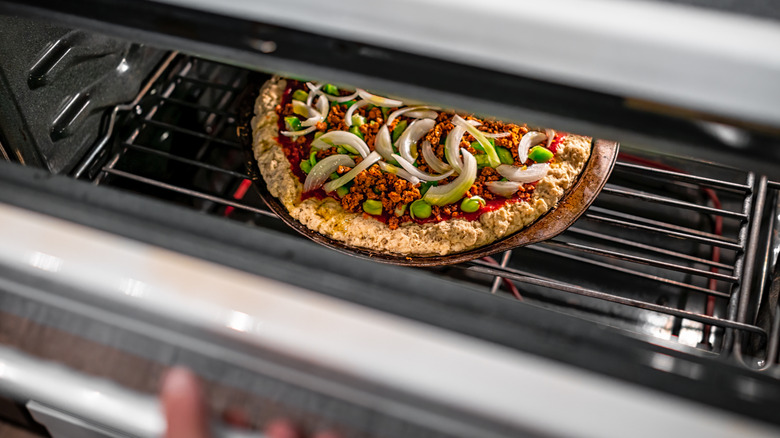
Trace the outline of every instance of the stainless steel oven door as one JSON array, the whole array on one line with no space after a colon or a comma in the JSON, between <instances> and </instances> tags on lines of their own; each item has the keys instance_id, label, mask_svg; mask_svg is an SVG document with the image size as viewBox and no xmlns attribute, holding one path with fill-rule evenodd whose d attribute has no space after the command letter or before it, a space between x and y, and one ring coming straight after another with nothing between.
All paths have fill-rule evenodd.
<instances>
[{"instance_id":1,"label":"stainless steel oven door","mask_svg":"<svg viewBox=\"0 0 780 438\"><path fill-rule=\"evenodd\" d=\"M290 237L206 217L176 207L7 164L1 164L0 299L3 313L88 340L97 351L106 347L160 366L183 363L229 391L249 393L249 399L271 400L306 421L339 425L348 436L655 436L659 434L703 436L776 436L777 379L703 356L667 349L561 314L480 293L459 283L447 283L447 295L432 312L424 298L435 295L431 274L353 259ZM38 345L8 341L28 356L4 349L0 353L0 391L24 403L33 402L34 415L43 416L41 406L88 420L93 425L133 436L156 436L164 427L146 381L146 395L135 399L141 421L131 423L111 411L131 394L102 388L94 400L63 400L53 384L37 389L15 380L13 369L39 367L29 356Z\"/></svg>"}]
</instances>

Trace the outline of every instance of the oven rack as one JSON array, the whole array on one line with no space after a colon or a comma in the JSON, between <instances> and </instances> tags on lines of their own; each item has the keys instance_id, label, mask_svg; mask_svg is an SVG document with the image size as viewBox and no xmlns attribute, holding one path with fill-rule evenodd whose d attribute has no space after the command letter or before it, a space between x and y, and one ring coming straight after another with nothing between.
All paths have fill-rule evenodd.
<instances>
[{"instance_id":1,"label":"oven rack","mask_svg":"<svg viewBox=\"0 0 780 438\"><path fill-rule=\"evenodd\" d=\"M755 321L762 308L763 292L752 293L757 271L762 289L772 268L767 244L760 269L756 270L759 241L777 229L766 230L767 202L780 186L750 172L700 160L655 154L623 146L613 174L595 203L572 228L550 241L506 252L497 257L429 270L444 280L466 281L488 293L554 309L603 324L623 329L634 335L684 351L716 357L733 357L749 368L766 369L776 364L779 324L758 325ZM114 148L96 148L82 169L90 169L81 176L99 184L142 193L193 208L202 212L291 233L251 190L244 153L236 135L238 107L246 94L249 77L258 73L204 59L172 53L148 82L111 135Z\"/></svg>"}]
</instances>

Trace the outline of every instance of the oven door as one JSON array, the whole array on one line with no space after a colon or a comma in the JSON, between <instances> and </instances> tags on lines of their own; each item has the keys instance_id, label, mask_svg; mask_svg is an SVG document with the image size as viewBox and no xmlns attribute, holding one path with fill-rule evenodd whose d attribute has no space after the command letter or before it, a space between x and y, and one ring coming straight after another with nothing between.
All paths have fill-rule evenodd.
<instances>
[{"instance_id":1,"label":"oven door","mask_svg":"<svg viewBox=\"0 0 780 438\"><path fill-rule=\"evenodd\" d=\"M780 394L779 380L714 358L698 350L665 347L611 328L510 299L489 295L460 282L445 281L429 272L381 265L343 255L287 235L214 218L160 202L15 165L0 162L0 234L0 298L5 344L0 351L0 392L56 432L62 424L135 436L159 436L165 425L153 396L161 372L173 364L189 366L206 380L215 410L239 405L254 412L259 423L278 416L292 417L310 428L333 426L348 436L649 436L667 435L708 436L775 436Z\"/></svg>"}]
</instances>

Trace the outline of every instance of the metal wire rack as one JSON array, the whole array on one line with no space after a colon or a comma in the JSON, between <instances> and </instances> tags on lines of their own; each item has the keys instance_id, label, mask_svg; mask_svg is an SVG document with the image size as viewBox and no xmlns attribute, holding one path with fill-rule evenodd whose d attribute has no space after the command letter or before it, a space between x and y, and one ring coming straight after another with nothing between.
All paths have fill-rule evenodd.
<instances>
[{"instance_id":1,"label":"metal wire rack","mask_svg":"<svg viewBox=\"0 0 780 438\"><path fill-rule=\"evenodd\" d=\"M470 282L490 293L518 298L534 305L550 307L603 324L619 327L637 335L681 349L722 356L733 355L747 366L765 369L776 362L778 337L776 316L769 325L756 323L765 293L751 294L760 234L777 232L777 228L761 229L767 200L780 186L748 172L709 162L644 152L624 146L611 178L595 203L571 229L550 241L509 251L498 257L430 270L436 275ZM109 185L175 202L211 214L291 233L249 188L244 155L236 134L238 105L247 90L248 70L173 53L149 82L114 134L115 148L93 151L94 160L84 176L98 184ZM767 289L773 265L770 261L771 244L764 249L759 290Z\"/></svg>"}]
</instances>

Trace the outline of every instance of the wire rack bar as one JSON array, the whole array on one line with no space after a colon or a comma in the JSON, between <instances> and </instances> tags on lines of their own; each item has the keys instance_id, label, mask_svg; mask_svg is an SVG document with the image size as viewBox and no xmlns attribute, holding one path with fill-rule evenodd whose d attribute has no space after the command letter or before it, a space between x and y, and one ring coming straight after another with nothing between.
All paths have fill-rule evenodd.
<instances>
[{"instance_id":1,"label":"wire rack bar","mask_svg":"<svg viewBox=\"0 0 780 438\"><path fill-rule=\"evenodd\" d=\"M212 171L221 173L242 179L248 179L246 173L242 173L235 171L226 169L199 161L190 159L146 146L134 143L125 142L124 145L129 148L148 153L195 166Z\"/></svg>"},{"instance_id":2,"label":"wire rack bar","mask_svg":"<svg viewBox=\"0 0 780 438\"><path fill-rule=\"evenodd\" d=\"M738 283L738 278L734 276L722 274L667 262L655 259L633 255L616 251L604 250L594 247L575 243L554 240L543 242L539 244L563 250L571 250L589 254L595 255L657 267L699 276L706 278L712 278L721 281L733 283Z\"/></svg>"},{"instance_id":3,"label":"wire rack bar","mask_svg":"<svg viewBox=\"0 0 780 438\"><path fill-rule=\"evenodd\" d=\"M502 255L501 261L499 264L501 268L506 267L508 263L511 258L513 251L505 251ZM502 277L495 277L491 286L490 290L491 294L495 294L498 290L503 279Z\"/></svg>"},{"instance_id":4,"label":"wire rack bar","mask_svg":"<svg viewBox=\"0 0 780 438\"><path fill-rule=\"evenodd\" d=\"M633 230L646 231L663 235L669 237L679 238L695 242L728 249L737 250L741 250L744 248L739 243L724 238L720 238L713 234L711 235L716 237L710 237L702 236L703 232L694 233L687 231L678 231L666 226L645 225L641 222L652 222L649 220L639 221L631 221L612 218L588 212L584 216L587 220L604 223ZM651 221L659 224L661 222ZM684 227L675 227L679 229Z\"/></svg>"},{"instance_id":5,"label":"wire rack bar","mask_svg":"<svg viewBox=\"0 0 780 438\"><path fill-rule=\"evenodd\" d=\"M752 273L756 259L758 244L758 237L760 232L761 222L756 220L751 224L748 237L746 256L744 259L745 270ZM748 205L746 209L753 209L754 217L759 218L763 216L763 212L766 200L767 182L766 176L762 176L758 184L758 191L756 199L752 206ZM742 293L739 297L737 312L737 322L745 322L749 319L747 317L748 309L748 294ZM735 334L735 342L734 355L744 366L753 366L753 364L748 364L742 353L742 333L738 331ZM750 275L744 278L740 288L745 291L750 291L752 281L754 276Z\"/></svg>"},{"instance_id":6,"label":"wire rack bar","mask_svg":"<svg viewBox=\"0 0 780 438\"><path fill-rule=\"evenodd\" d=\"M730 293L718 291L671 279L624 267L590 258L568 253L564 253L551 248L547 248L539 245L533 245L525 248L535 251L550 254L559 257L583 263L613 271L618 272L664 284L677 287L691 291L723 298L730 298Z\"/></svg>"},{"instance_id":7,"label":"wire rack bar","mask_svg":"<svg viewBox=\"0 0 780 438\"><path fill-rule=\"evenodd\" d=\"M594 205L587 210L586 214L595 214L623 219L629 222L633 222L647 225L651 225L663 229L677 231L700 237L711 239L714 241L734 244L739 245L740 243L738 239L720 235L709 232L652 219L634 214L619 211Z\"/></svg>"},{"instance_id":8,"label":"wire rack bar","mask_svg":"<svg viewBox=\"0 0 780 438\"><path fill-rule=\"evenodd\" d=\"M182 133L190 136L199 138L228 146L236 149L240 149L243 147L236 141L223 139L207 134L202 133L185 128L183 128L173 124L152 119L144 119L143 123L160 127L176 132Z\"/></svg>"},{"instance_id":9,"label":"wire rack bar","mask_svg":"<svg viewBox=\"0 0 780 438\"><path fill-rule=\"evenodd\" d=\"M683 318L719 327L747 331L766 338L767 334L762 328L752 325L714 317L683 310L675 308L614 295L557 281L534 277L522 271L511 268L500 269L481 261L471 261L468 269L477 272L509 278L522 283L549 288L561 291L612 302Z\"/></svg>"},{"instance_id":10,"label":"wire rack bar","mask_svg":"<svg viewBox=\"0 0 780 438\"><path fill-rule=\"evenodd\" d=\"M745 321L738 319L739 306L743 298L751 292L747 289L742 288L743 283L731 285L731 293L726 310L726 317L731 320L738 321ZM748 245L749 241L754 237L752 232L750 232L749 221L741 222L738 232L738 240L743 247L743 255ZM746 264L744 256L738 258L735 263L735 270L734 274L744 279L752 275L752 263ZM726 330L723 339L722 345L729 354L733 352L735 331L733 330ZM748 215L752 212L753 206L753 197L744 197L742 204L742 210L744 214ZM748 173L748 179L752 186L755 182L755 175L752 173ZM759 219L753 222L753 224L761 220ZM703 343L707 340L703 338ZM742 272L746 272L745 276Z\"/></svg>"},{"instance_id":11,"label":"wire rack bar","mask_svg":"<svg viewBox=\"0 0 780 438\"><path fill-rule=\"evenodd\" d=\"M747 220L747 215L743 213L730 211L683 201L667 197L656 195L650 193L633 190L619 188L608 183L602 190L602 193L629 198L637 199L655 203L689 210L707 214L711 214L726 217L734 218L742 220Z\"/></svg>"},{"instance_id":12,"label":"wire rack bar","mask_svg":"<svg viewBox=\"0 0 780 438\"><path fill-rule=\"evenodd\" d=\"M170 184L164 182L116 169L105 167L103 171L110 174L168 190L197 198L221 204L225 206L230 206L266 216L269 217L278 218L278 216L270 211L251 206L231 200L193 190Z\"/></svg>"},{"instance_id":13,"label":"wire rack bar","mask_svg":"<svg viewBox=\"0 0 780 438\"><path fill-rule=\"evenodd\" d=\"M737 183L678 172L625 162L617 161L614 170L645 173L660 178L688 182L693 184L715 188L723 189L739 193L750 193L751 189L749 185Z\"/></svg>"},{"instance_id":14,"label":"wire rack bar","mask_svg":"<svg viewBox=\"0 0 780 438\"><path fill-rule=\"evenodd\" d=\"M598 240L625 246L668 256L677 259L688 261L697 264L704 265L721 269L732 270L735 268L731 265L720 263L716 263L711 260L693 256L679 252L637 242L580 228L576 226L571 226L567 231L567 235L580 235L590 237Z\"/></svg>"},{"instance_id":15,"label":"wire rack bar","mask_svg":"<svg viewBox=\"0 0 780 438\"><path fill-rule=\"evenodd\" d=\"M231 118L235 116L235 114L227 111L225 111L208 106L198 104L179 99L157 95L156 98L162 102L185 107L205 112L211 114L222 116L227 118Z\"/></svg>"},{"instance_id":16,"label":"wire rack bar","mask_svg":"<svg viewBox=\"0 0 780 438\"><path fill-rule=\"evenodd\" d=\"M180 75L176 77L176 81L183 82L187 82L199 85L204 88L211 89L219 89L227 91L237 92L244 91L239 87L223 84L186 75Z\"/></svg>"}]
</instances>

